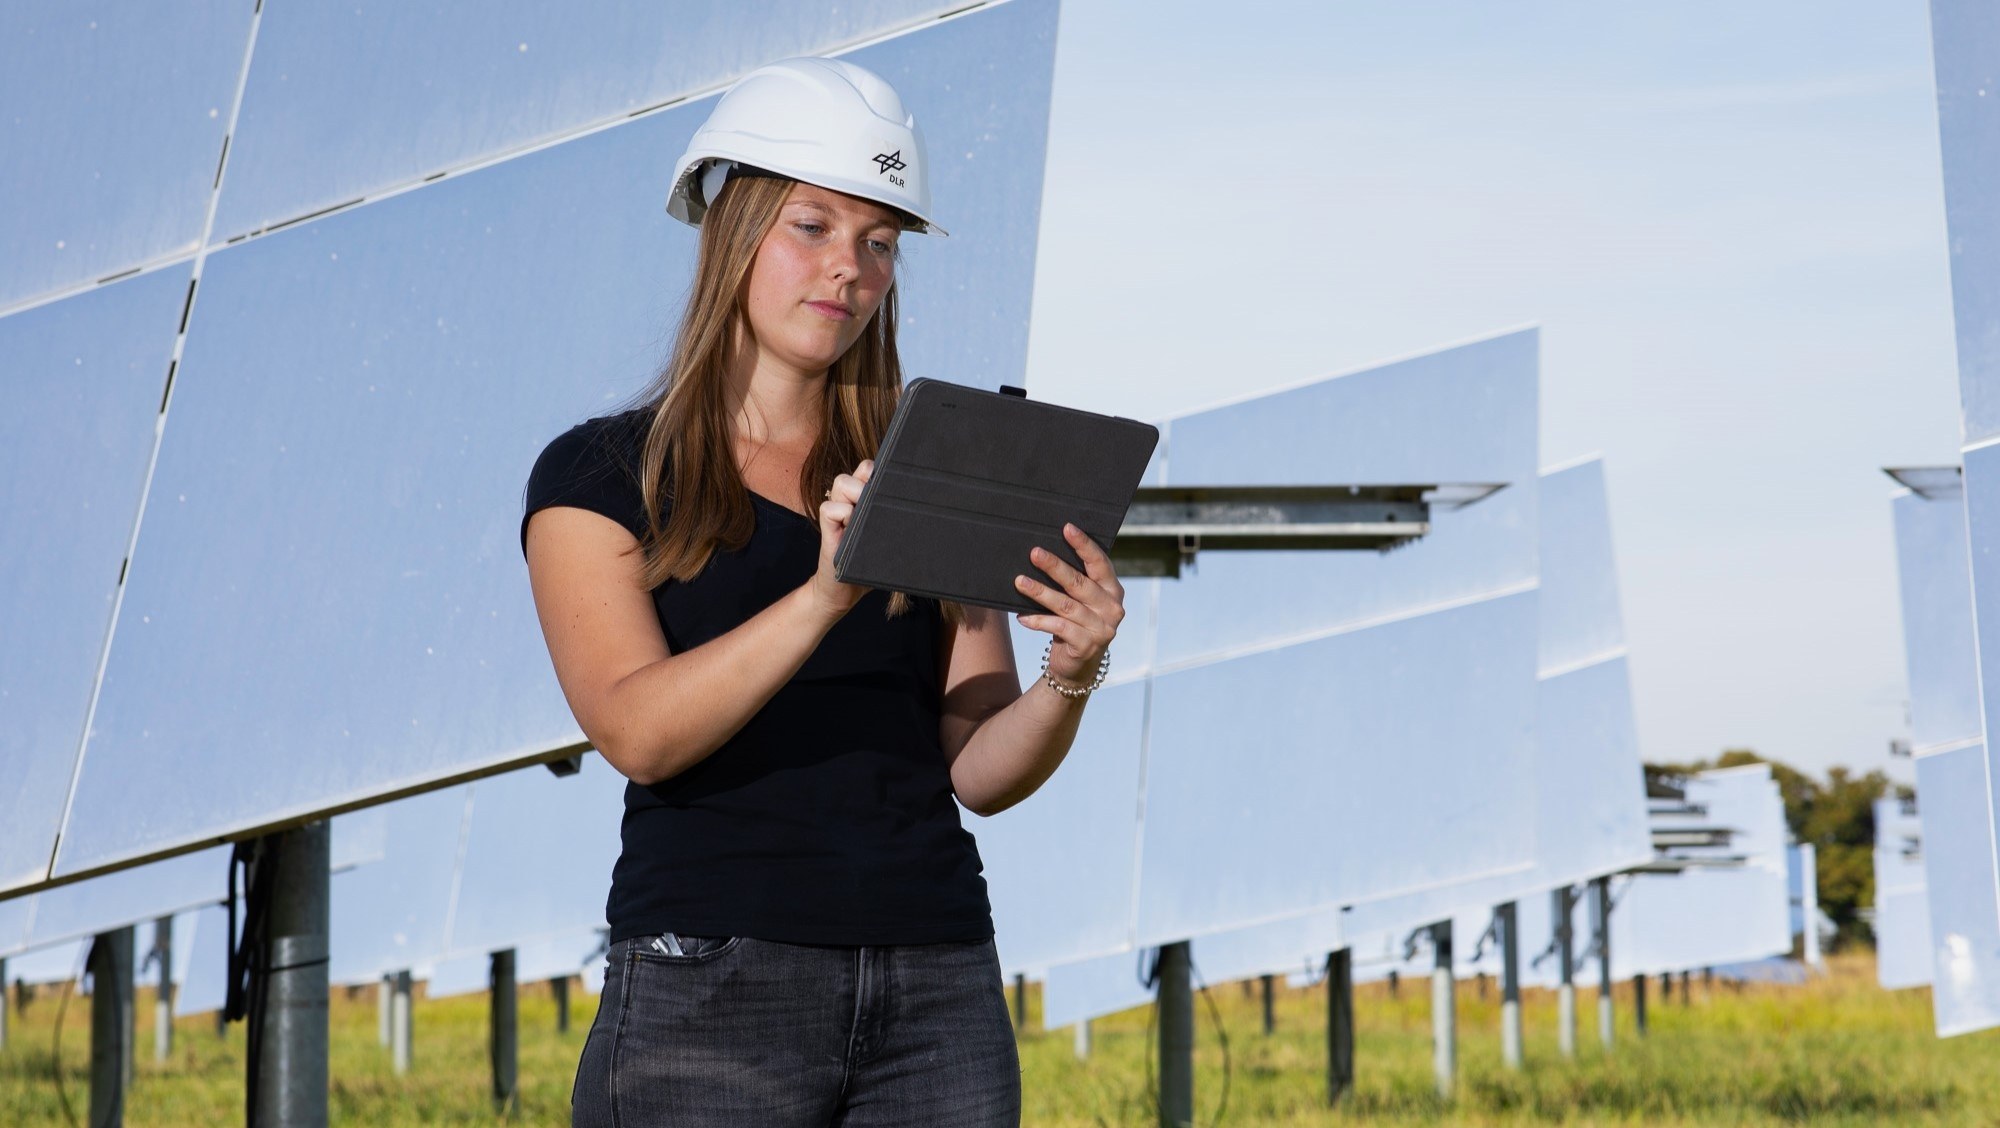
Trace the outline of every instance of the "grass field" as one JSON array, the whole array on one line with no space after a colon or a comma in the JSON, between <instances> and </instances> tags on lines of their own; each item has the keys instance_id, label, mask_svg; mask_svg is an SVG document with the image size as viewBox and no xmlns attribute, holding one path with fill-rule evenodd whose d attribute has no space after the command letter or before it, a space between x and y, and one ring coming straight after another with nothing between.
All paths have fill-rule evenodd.
<instances>
[{"instance_id":1,"label":"grass field","mask_svg":"<svg viewBox=\"0 0 2000 1128\"><path fill-rule=\"evenodd\" d=\"M1432 1092L1427 984L1407 984L1396 998L1380 984L1356 987L1357 1086L1338 1111L1324 1108L1325 998L1318 990L1278 990L1275 1033L1264 1035L1258 998L1233 984L1207 992L1214 1009L1198 1001L1197 1103L1202 1124L1213 1123L1224 1085L1225 1057L1215 1017L1227 1038L1227 1124L1340 1125L1779 1125L2000 1125L2000 1034L1941 1040L1933 1037L1927 991L1881 992L1866 954L1832 959L1828 974L1804 987L1695 987L1691 1002L1653 1000L1649 1037L1634 1036L1628 984L1620 987L1617 1046L1608 1056L1597 1047L1591 991L1580 992L1583 1049L1574 1063L1556 1054L1552 995L1527 995L1528 1069L1510 1074L1499 1063L1497 990L1460 985L1460 1089L1455 1103L1441 1102ZM481 996L417 1002L414 1069L398 1078L378 1040L374 997L336 992L332 1009L332 1118L342 1125L484 1124L498 1121L487 1096L486 1005ZM1090 1059L1076 1060L1071 1030L1026 1033L1022 1042L1027 1123L1058 1126L1149 1125L1149 1015L1143 1009L1096 1022ZM170 1063L153 1063L150 995L142 995L136 1074L126 1124L218 1126L242 1121L242 1031L239 1024L220 1039L207 1015L180 1021ZM575 991L572 1029L559 1036L547 985L524 988L520 1004L522 1124L567 1124L568 1086L595 999ZM0 1054L0 1126L66 1124L54 1079L57 1000L47 991L10 1023L10 1043ZM72 999L61 1024L61 1058L68 1097L79 1124L85 1121L88 1085L88 1000Z\"/></svg>"}]
</instances>

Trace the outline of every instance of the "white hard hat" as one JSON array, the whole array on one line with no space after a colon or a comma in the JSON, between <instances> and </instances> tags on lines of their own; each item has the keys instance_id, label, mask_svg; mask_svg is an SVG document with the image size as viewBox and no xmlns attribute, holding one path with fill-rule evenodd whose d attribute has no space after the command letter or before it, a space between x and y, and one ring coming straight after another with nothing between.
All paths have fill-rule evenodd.
<instances>
[{"instance_id":1,"label":"white hard hat","mask_svg":"<svg viewBox=\"0 0 2000 1128\"><path fill-rule=\"evenodd\" d=\"M679 161L666 209L674 217L697 227L732 170L760 170L888 205L911 216L904 229L945 235L931 219L923 137L892 86L873 72L837 58L797 57L769 64L750 72L723 94Z\"/></svg>"}]
</instances>

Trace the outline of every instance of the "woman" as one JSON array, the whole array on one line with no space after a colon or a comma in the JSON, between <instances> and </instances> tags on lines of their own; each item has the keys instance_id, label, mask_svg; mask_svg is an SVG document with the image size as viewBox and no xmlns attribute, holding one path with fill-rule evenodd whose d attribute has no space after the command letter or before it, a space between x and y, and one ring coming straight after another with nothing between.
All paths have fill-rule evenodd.
<instances>
[{"instance_id":1,"label":"woman","mask_svg":"<svg viewBox=\"0 0 2000 1128\"><path fill-rule=\"evenodd\" d=\"M922 141L892 88L872 73L839 60L793 59L754 71L721 99L681 162L668 211L701 228L695 280L671 362L634 409L583 423L549 444L531 475L522 537L540 619L560 684L584 734L630 784L607 912L611 942L604 991L571 1095L575 1124L1017 1124L1020 1076L978 854L953 802L989 816L1030 796L1063 760L1123 614L1123 591L1104 553L1074 526L1065 531L1085 570L1038 550L1017 586L1048 610L1020 621L1052 637L1044 672L1022 692L1002 614L867 590L837 582L830 566L901 388L893 275L900 235L931 230Z\"/></svg>"}]
</instances>

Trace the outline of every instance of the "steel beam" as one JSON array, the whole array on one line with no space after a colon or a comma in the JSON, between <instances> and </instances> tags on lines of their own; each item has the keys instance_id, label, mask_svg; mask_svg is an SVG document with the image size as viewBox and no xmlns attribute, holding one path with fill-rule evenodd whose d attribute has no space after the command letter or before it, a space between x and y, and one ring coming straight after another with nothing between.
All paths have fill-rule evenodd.
<instances>
[{"instance_id":1,"label":"steel beam","mask_svg":"<svg viewBox=\"0 0 2000 1128\"><path fill-rule=\"evenodd\" d=\"M1635 1030L1637 1036L1643 1038L1647 1033L1647 977L1643 974L1633 976Z\"/></svg>"},{"instance_id":2,"label":"steel beam","mask_svg":"<svg viewBox=\"0 0 2000 1128\"><path fill-rule=\"evenodd\" d=\"M1193 1072L1194 1018L1191 976L1191 956L1189 942L1183 941L1162 946L1158 951L1157 969L1159 1120L1160 1128L1190 1128L1193 1124Z\"/></svg>"},{"instance_id":3,"label":"steel beam","mask_svg":"<svg viewBox=\"0 0 2000 1128\"><path fill-rule=\"evenodd\" d=\"M394 973L392 980L391 1003L391 1046L393 1071L398 1075L407 1074L411 1068L413 1049L413 1010L411 971L405 969Z\"/></svg>"},{"instance_id":4,"label":"steel beam","mask_svg":"<svg viewBox=\"0 0 2000 1128\"><path fill-rule=\"evenodd\" d=\"M325 1128L328 1122L330 822L321 820L268 836L259 866L273 866L267 889L265 943L251 972L262 980L253 1003L258 1012L250 1017L260 1034L247 1064L253 1097L250 1122L263 1128Z\"/></svg>"},{"instance_id":5,"label":"steel beam","mask_svg":"<svg viewBox=\"0 0 2000 1128\"><path fill-rule=\"evenodd\" d=\"M122 1125L126 1093L131 1081L134 1033L134 928L128 926L95 936L87 961L91 982L90 1096L88 1115L90 1128L117 1128Z\"/></svg>"},{"instance_id":6,"label":"steel beam","mask_svg":"<svg viewBox=\"0 0 2000 1128\"><path fill-rule=\"evenodd\" d=\"M518 1075L518 998L516 978L516 953L513 948L491 953L489 983L489 1048L492 1095L496 1109L504 1116L517 1115L519 1110Z\"/></svg>"},{"instance_id":7,"label":"steel beam","mask_svg":"<svg viewBox=\"0 0 2000 1128\"><path fill-rule=\"evenodd\" d=\"M1439 1097L1450 1099L1453 1094L1456 1064L1456 1020L1452 925L1447 919L1431 926L1432 945L1435 959L1432 977L1432 1009L1434 1044L1434 1067Z\"/></svg>"},{"instance_id":8,"label":"steel beam","mask_svg":"<svg viewBox=\"0 0 2000 1128\"><path fill-rule=\"evenodd\" d=\"M1520 1069L1523 1061L1523 1031L1520 995L1518 917L1516 903L1510 902L1496 907L1496 923L1500 934L1502 963L1501 976L1501 1024L1503 1063L1510 1069Z\"/></svg>"},{"instance_id":9,"label":"steel beam","mask_svg":"<svg viewBox=\"0 0 2000 1128\"><path fill-rule=\"evenodd\" d=\"M154 1059L158 1064L170 1060L172 1048L175 987L172 976L173 945L172 940L172 919L171 915L158 918L155 922L155 942L151 957L158 964L156 981Z\"/></svg>"},{"instance_id":10,"label":"steel beam","mask_svg":"<svg viewBox=\"0 0 2000 1128\"><path fill-rule=\"evenodd\" d=\"M1347 550L1388 548L1428 534L1432 505L1441 488L1427 485L1373 486L1321 486L1245 487L1143 487L1136 492L1111 554L1120 575L1174 577L1198 552L1288 549ZM1497 486L1466 487L1463 498L1444 504L1465 504L1491 493Z\"/></svg>"},{"instance_id":11,"label":"steel beam","mask_svg":"<svg viewBox=\"0 0 2000 1128\"><path fill-rule=\"evenodd\" d=\"M1565 886L1551 892L1551 908L1558 959L1558 1039L1560 1053L1567 1058L1574 1058L1577 1047L1577 1020L1574 978L1575 960L1573 917L1574 897L1571 887Z\"/></svg>"},{"instance_id":12,"label":"steel beam","mask_svg":"<svg viewBox=\"0 0 2000 1128\"><path fill-rule=\"evenodd\" d=\"M1354 1041L1353 1020L1352 949L1344 948L1329 954L1326 981L1328 1001L1328 1102L1330 1106L1338 1104L1345 1093L1352 1088L1354 1077Z\"/></svg>"},{"instance_id":13,"label":"steel beam","mask_svg":"<svg viewBox=\"0 0 2000 1128\"><path fill-rule=\"evenodd\" d=\"M1600 1041L1604 1049L1609 1051L1614 1045L1614 1009L1612 992L1611 947L1609 920L1611 909L1609 883L1609 877L1597 877L1590 883L1593 939L1599 966L1597 1007Z\"/></svg>"}]
</instances>

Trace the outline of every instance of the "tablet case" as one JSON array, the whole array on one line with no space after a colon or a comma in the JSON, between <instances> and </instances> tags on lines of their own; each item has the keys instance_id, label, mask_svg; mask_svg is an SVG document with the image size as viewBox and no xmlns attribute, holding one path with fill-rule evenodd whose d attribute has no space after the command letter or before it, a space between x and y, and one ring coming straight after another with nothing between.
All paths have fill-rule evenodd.
<instances>
[{"instance_id":1,"label":"tablet case","mask_svg":"<svg viewBox=\"0 0 2000 1128\"><path fill-rule=\"evenodd\" d=\"M1047 611L1013 586L1017 574L1054 582L1030 563L1029 548L1040 545L1081 570L1082 562L1061 533L1065 522L1076 524L1109 552L1159 438L1155 426L934 380L918 379L906 385L867 484L834 559L835 575L844 582L1006 610L1034 613Z\"/></svg>"}]
</instances>

